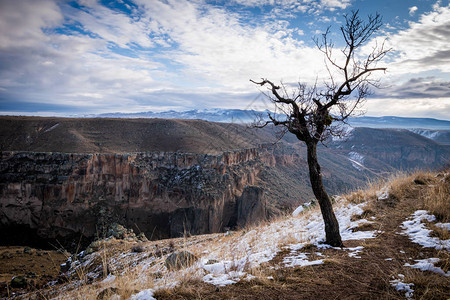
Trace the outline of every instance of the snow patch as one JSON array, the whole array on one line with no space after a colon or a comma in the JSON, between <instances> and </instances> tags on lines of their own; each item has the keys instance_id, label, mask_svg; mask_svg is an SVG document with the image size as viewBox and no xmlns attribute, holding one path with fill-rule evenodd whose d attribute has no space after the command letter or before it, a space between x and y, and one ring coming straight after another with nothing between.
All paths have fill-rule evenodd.
<instances>
[{"instance_id":1,"label":"snow patch","mask_svg":"<svg viewBox=\"0 0 450 300\"><path fill-rule=\"evenodd\" d=\"M322 248L331 247L322 243L325 239L323 219L319 210L312 213L308 218L290 218L282 221L269 224L263 228L250 230L235 240L231 240L227 243L221 245L219 249L210 252L202 265L203 270L208 273L203 277L203 281L218 285L223 285L235 283L247 275L246 270L257 266L274 258L281 249L281 245L276 241L282 241L286 239L299 241L288 245L292 253L284 259L284 264L288 266L295 266L316 265L324 262L321 260L308 261L305 253L295 253L307 244L312 244ZM338 199L336 203L335 212L336 217L340 225L341 236L343 240L351 240L373 238L377 232L373 231L361 231L353 232L360 224L370 222L366 220L351 221L351 217L355 215L361 215L364 211L363 209L364 203L359 204L345 203L344 199ZM222 257L224 252L228 253L234 258L231 260L224 260L218 263L209 265L205 265L209 258L217 260Z\"/></svg>"},{"instance_id":2,"label":"snow patch","mask_svg":"<svg viewBox=\"0 0 450 300\"><path fill-rule=\"evenodd\" d=\"M307 208L311 205L311 202L306 202L308 203L305 203L299 206L293 211L292 216L295 217L296 217Z\"/></svg>"},{"instance_id":3,"label":"snow patch","mask_svg":"<svg viewBox=\"0 0 450 300\"><path fill-rule=\"evenodd\" d=\"M376 192L377 199L380 200L387 200L389 198L389 194L388 189L387 187L383 187L382 189Z\"/></svg>"},{"instance_id":4,"label":"snow patch","mask_svg":"<svg viewBox=\"0 0 450 300\"><path fill-rule=\"evenodd\" d=\"M428 248L434 248L438 250L446 249L448 252L450 249L450 239L445 240L441 240L436 237L430 237L431 230L426 228L424 223L421 221L425 220L432 223L436 219L434 215L429 215L427 211L423 210L419 210L412 214L411 220L404 221L400 227L404 229L402 233L407 235L413 242L421 245Z\"/></svg>"},{"instance_id":5,"label":"snow patch","mask_svg":"<svg viewBox=\"0 0 450 300\"><path fill-rule=\"evenodd\" d=\"M390 280L390 284L398 291L403 292L405 292L405 295L406 299L413 299L413 295L414 291L412 287L415 285L412 283L405 283L403 282L404 278L404 275L402 274L398 274L398 277L401 279L396 279Z\"/></svg>"},{"instance_id":6,"label":"snow patch","mask_svg":"<svg viewBox=\"0 0 450 300\"><path fill-rule=\"evenodd\" d=\"M348 158L352 164L352 166L356 169L360 171L365 168L364 164L365 156L360 154L357 152L356 152L353 151L348 154L349 158Z\"/></svg>"},{"instance_id":7,"label":"snow patch","mask_svg":"<svg viewBox=\"0 0 450 300\"><path fill-rule=\"evenodd\" d=\"M450 223L436 223L435 226L436 226L443 229L450 231Z\"/></svg>"},{"instance_id":8,"label":"snow patch","mask_svg":"<svg viewBox=\"0 0 450 300\"><path fill-rule=\"evenodd\" d=\"M323 264L323 260L322 259L309 261L306 253L298 253L298 254L290 256L284 258L283 263L284 263L286 267L293 267L298 266L303 267L307 266Z\"/></svg>"},{"instance_id":9,"label":"snow patch","mask_svg":"<svg viewBox=\"0 0 450 300\"><path fill-rule=\"evenodd\" d=\"M293 217L297 217L300 213L304 211L304 209L303 205L302 205L298 207L293 211L292 215Z\"/></svg>"},{"instance_id":10,"label":"snow patch","mask_svg":"<svg viewBox=\"0 0 450 300\"><path fill-rule=\"evenodd\" d=\"M349 126L347 126L343 128L343 132L342 136L332 136L332 141L335 142L340 142L344 141L351 140L352 136L352 131L355 129Z\"/></svg>"},{"instance_id":11,"label":"snow patch","mask_svg":"<svg viewBox=\"0 0 450 300\"><path fill-rule=\"evenodd\" d=\"M410 129L411 132L415 133L430 139L434 140L439 137L439 136L443 134L443 131L436 130L432 130L414 129Z\"/></svg>"},{"instance_id":12,"label":"snow patch","mask_svg":"<svg viewBox=\"0 0 450 300\"><path fill-rule=\"evenodd\" d=\"M357 254L363 251L361 250L365 248L362 246L357 246L359 247L350 248L346 248L352 252L348 253L348 256L351 257L358 258L362 258Z\"/></svg>"},{"instance_id":13,"label":"snow patch","mask_svg":"<svg viewBox=\"0 0 450 300\"><path fill-rule=\"evenodd\" d=\"M157 299L153 297L154 290L152 289L147 289L142 291L137 294L131 296L130 299L131 300L155 300Z\"/></svg>"},{"instance_id":14,"label":"snow patch","mask_svg":"<svg viewBox=\"0 0 450 300\"><path fill-rule=\"evenodd\" d=\"M212 264L203 264L202 267L205 271L209 273L203 277L203 281L212 284L220 286L224 286L230 284L236 283L240 278L245 276L246 274L243 270L245 269L246 263L245 259L239 259L241 260L219 262Z\"/></svg>"},{"instance_id":15,"label":"snow patch","mask_svg":"<svg viewBox=\"0 0 450 300\"><path fill-rule=\"evenodd\" d=\"M442 275L448 277L450 276L450 271L446 272L445 272L440 268L435 266L434 264L439 262L441 260L438 258L426 258L428 259L414 260L418 263L412 265L406 262L404 266L406 266L424 271L429 271L437 273Z\"/></svg>"},{"instance_id":16,"label":"snow patch","mask_svg":"<svg viewBox=\"0 0 450 300\"><path fill-rule=\"evenodd\" d=\"M44 131L44 133L51 131L60 125L58 122L57 124L56 124Z\"/></svg>"}]
</instances>

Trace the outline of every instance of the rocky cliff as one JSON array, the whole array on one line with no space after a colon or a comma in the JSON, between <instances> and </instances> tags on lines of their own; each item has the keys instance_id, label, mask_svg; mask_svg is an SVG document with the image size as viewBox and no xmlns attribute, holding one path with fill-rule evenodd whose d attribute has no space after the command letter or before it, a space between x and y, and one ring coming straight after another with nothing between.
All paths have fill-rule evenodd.
<instances>
[{"instance_id":1,"label":"rocky cliff","mask_svg":"<svg viewBox=\"0 0 450 300\"><path fill-rule=\"evenodd\" d=\"M3 234L12 233L16 234L15 229L34 231L37 236L48 239L69 240L80 234L88 238L101 234L105 224L117 222L153 238L159 238L179 236L185 233L198 234L222 231L224 228L250 224L264 219L266 214L264 192L253 186L258 184L259 173L276 160L270 151L253 148L227 152L217 155L156 152L125 154L79 154L12 152L2 152L0 167L0 226Z\"/></svg>"}]
</instances>

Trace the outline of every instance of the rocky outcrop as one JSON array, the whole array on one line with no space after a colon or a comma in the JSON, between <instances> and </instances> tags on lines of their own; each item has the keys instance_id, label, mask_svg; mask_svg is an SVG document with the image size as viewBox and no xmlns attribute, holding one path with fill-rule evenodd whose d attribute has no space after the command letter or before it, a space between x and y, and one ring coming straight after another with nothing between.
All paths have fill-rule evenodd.
<instances>
[{"instance_id":1,"label":"rocky outcrop","mask_svg":"<svg viewBox=\"0 0 450 300\"><path fill-rule=\"evenodd\" d=\"M187 233L200 234L222 231L225 227L234 227L238 219L249 225L265 215L262 194L253 196L251 187L257 183L259 173L264 165L264 161L275 160L266 157L273 155L269 151L256 148L225 152L219 155L155 152L124 154L79 154L12 152L2 152L0 167L0 226L2 232L14 232L6 229L26 228L35 232L39 237L51 239L70 240L80 234L88 238L103 234L104 227L113 222L121 224L154 239L177 236ZM236 218L236 211L241 211L241 218ZM254 205L257 212L250 211Z\"/></svg>"},{"instance_id":2,"label":"rocky outcrop","mask_svg":"<svg viewBox=\"0 0 450 300\"><path fill-rule=\"evenodd\" d=\"M257 223L265 220L266 210L266 200L264 197L264 189L255 186L251 186L245 188L242 194L238 199L237 204L237 224L240 228Z\"/></svg>"}]
</instances>

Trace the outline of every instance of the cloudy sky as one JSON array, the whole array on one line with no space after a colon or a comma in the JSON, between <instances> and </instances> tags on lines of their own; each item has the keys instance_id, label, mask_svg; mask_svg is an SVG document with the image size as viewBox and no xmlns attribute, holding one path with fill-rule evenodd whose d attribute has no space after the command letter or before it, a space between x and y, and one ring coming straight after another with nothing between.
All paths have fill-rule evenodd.
<instances>
[{"instance_id":1,"label":"cloudy sky","mask_svg":"<svg viewBox=\"0 0 450 300\"><path fill-rule=\"evenodd\" d=\"M387 39L387 44L394 49L382 64L388 68L387 74L380 74L382 89L376 90L364 106L368 116L390 115L450 119L450 1L422 0L209 0L121 0L111 1L81 0L76 1L50 0L0 0L0 114L47 115L61 116L110 112L133 112L219 108L264 109L266 104L257 87L249 79L269 78L273 81L313 83L318 78L320 82L326 80L322 54L315 48L312 38L319 35L330 25L336 47L343 46L338 34L343 14L359 8L362 17L377 12L383 16L384 25L376 39Z\"/></svg>"}]
</instances>

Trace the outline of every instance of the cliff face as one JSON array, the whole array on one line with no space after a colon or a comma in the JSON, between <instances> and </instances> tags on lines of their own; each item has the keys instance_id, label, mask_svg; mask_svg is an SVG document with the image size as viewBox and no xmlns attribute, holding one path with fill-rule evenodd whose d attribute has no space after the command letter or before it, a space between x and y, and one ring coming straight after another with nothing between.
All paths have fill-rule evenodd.
<instances>
[{"instance_id":1,"label":"cliff face","mask_svg":"<svg viewBox=\"0 0 450 300\"><path fill-rule=\"evenodd\" d=\"M248 194L252 186L256 184L258 176L264 164L274 159L267 158L262 159L258 149L245 149L216 155L171 153L157 152L126 154L78 154L11 152L2 152L0 168L0 225L2 232L8 228L28 228L36 231L38 237L63 240L72 238L80 233L87 237L94 237L101 232L104 225L113 222L117 222L153 238L180 236L185 232L200 234L220 231L227 227L232 227L238 224L248 224L265 218L265 199L262 192ZM250 212L252 206L258 208Z\"/></svg>"}]
</instances>

